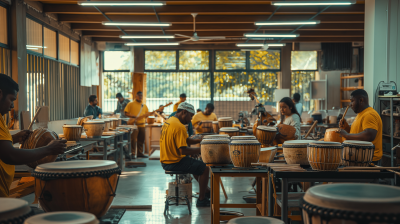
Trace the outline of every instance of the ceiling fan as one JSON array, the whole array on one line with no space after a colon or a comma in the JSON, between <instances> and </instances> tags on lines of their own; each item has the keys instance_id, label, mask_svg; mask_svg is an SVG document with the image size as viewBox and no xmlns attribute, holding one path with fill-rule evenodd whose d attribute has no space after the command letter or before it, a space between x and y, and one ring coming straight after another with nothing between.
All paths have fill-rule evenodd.
<instances>
[{"instance_id":1,"label":"ceiling fan","mask_svg":"<svg viewBox=\"0 0 400 224\"><path fill-rule=\"evenodd\" d=\"M269 48L268 44L265 44L259 48L247 49L241 49L241 51L264 51L268 49Z\"/></svg>"}]
</instances>

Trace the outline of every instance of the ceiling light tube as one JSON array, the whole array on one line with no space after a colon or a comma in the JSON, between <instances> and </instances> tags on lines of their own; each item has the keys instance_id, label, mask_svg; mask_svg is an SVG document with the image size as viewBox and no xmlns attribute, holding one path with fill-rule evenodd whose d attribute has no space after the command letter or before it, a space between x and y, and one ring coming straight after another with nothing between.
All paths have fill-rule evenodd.
<instances>
[{"instance_id":1,"label":"ceiling light tube","mask_svg":"<svg viewBox=\"0 0 400 224\"><path fill-rule=\"evenodd\" d=\"M284 43L268 43L268 46L271 47L277 47L286 46L286 44Z\"/></svg>"},{"instance_id":2,"label":"ceiling light tube","mask_svg":"<svg viewBox=\"0 0 400 224\"><path fill-rule=\"evenodd\" d=\"M131 22L102 22L103 25L118 26L171 26L171 24L169 23L149 23Z\"/></svg>"},{"instance_id":3,"label":"ceiling light tube","mask_svg":"<svg viewBox=\"0 0 400 224\"><path fill-rule=\"evenodd\" d=\"M39 50L39 48L35 48L29 47L26 49L31 50Z\"/></svg>"},{"instance_id":4,"label":"ceiling light tube","mask_svg":"<svg viewBox=\"0 0 400 224\"><path fill-rule=\"evenodd\" d=\"M128 38L139 39L148 38L150 39L155 38L159 39L160 38L175 38L175 36L173 35L120 35L120 38L126 39Z\"/></svg>"},{"instance_id":5,"label":"ceiling light tube","mask_svg":"<svg viewBox=\"0 0 400 224\"><path fill-rule=\"evenodd\" d=\"M283 43L268 43L264 44L262 43L239 43L241 44L236 44L237 47L264 47L266 45L269 47L277 47L284 46L287 44Z\"/></svg>"},{"instance_id":6,"label":"ceiling light tube","mask_svg":"<svg viewBox=\"0 0 400 224\"><path fill-rule=\"evenodd\" d=\"M27 48L48 48L46 47L39 46L33 45L26 45Z\"/></svg>"},{"instance_id":7,"label":"ceiling light tube","mask_svg":"<svg viewBox=\"0 0 400 224\"><path fill-rule=\"evenodd\" d=\"M262 47L265 45L262 43L258 44L254 43L250 43L246 44L247 43L243 43L241 44L236 44L237 47Z\"/></svg>"},{"instance_id":8,"label":"ceiling light tube","mask_svg":"<svg viewBox=\"0 0 400 224\"><path fill-rule=\"evenodd\" d=\"M297 37L300 35L298 34L244 34L245 37L256 38L273 38L278 37L282 38L283 37L288 38L292 37L291 38Z\"/></svg>"},{"instance_id":9,"label":"ceiling light tube","mask_svg":"<svg viewBox=\"0 0 400 224\"><path fill-rule=\"evenodd\" d=\"M282 25L311 25L318 24L321 22L318 20L314 20L316 21L277 21L259 22L255 22L255 25L262 26L266 26L273 25L277 26Z\"/></svg>"},{"instance_id":10,"label":"ceiling light tube","mask_svg":"<svg viewBox=\"0 0 400 224\"><path fill-rule=\"evenodd\" d=\"M331 5L349 5L354 4L357 2L352 0L353 1L318 1L320 2L312 1L294 1L276 2L272 2L272 5L279 6L312 6Z\"/></svg>"},{"instance_id":11,"label":"ceiling light tube","mask_svg":"<svg viewBox=\"0 0 400 224\"><path fill-rule=\"evenodd\" d=\"M177 43L177 42L175 43L125 43L126 46L169 46L178 45L181 43Z\"/></svg>"},{"instance_id":12,"label":"ceiling light tube","mask_svg":"<svg viewBox=\"0 0 400 224\"><path fill-rule=\"evenodd\" d=\"M108 1L110 2L102 1L80 1L79 0L78 5L85 6L161 6L165 5L165 2L145 2L123 1Z\"/></svg>"}]
</instances>

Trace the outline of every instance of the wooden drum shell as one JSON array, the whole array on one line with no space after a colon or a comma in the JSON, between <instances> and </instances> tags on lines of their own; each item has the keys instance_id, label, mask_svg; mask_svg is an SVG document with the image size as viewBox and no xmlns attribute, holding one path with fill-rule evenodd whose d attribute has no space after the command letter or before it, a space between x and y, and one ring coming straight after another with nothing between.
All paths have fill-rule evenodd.
<instances>
[{"instance_id":1,"label":"wooden drum shell","mask_svg":"<svg viewBox=\"0 0 400 224\"><path fill-rule=\"evenodd\" d=\"M222 128L220 128L219 133L220 135L224 135L225 134L229 135L229 137L235 136L239 136L240 132L240 130L236 128L234 131L234 128L232 128L229 130L225 130Z\"/></svg>"},{"instance_id":2,"label":"wooden drum shell","mask_svg":"<svg viewBox=\"0 0 400 224\"><path fill-rule=\"evenodd\" d=\"M200 127L202 131L202 133L212 133L213 131L213 126L212 121L202 121L202 125L201 123Z\"/></svg>"},{"instance_id":3,"label":"wooden drum shell","mask_svg":"<svg viewBox=\"0 0 400 224\"><path fill-rule=\"evenodd\" d=\"M232 127L233 125L233 120L218 120L218 124L219 128L220 129L224 127Z\"/></svg>"},{"instance_id":4,"label":"wooden drum shell","mask_svg":"<svg viewBox=\"0 0 400 224\"><path fill-rule=\"evenodd\" d=\"M219 126L218 121L216 122L212 122L213 132L215 133L219 133Z\"/></svg>"},{"instance_id":5,"label":"wooden drum shell","mask_svg":"<svg viewBox=\"0 0 400 224\"><path fill-rule=\"evenodd\" d=\"M367 167L372 162L374 155L374 151L375 147L373 146L365 146L355 145L343 143L343 155L342 153L343 158L342 158L344 167L345 166L354 166Z\"/></svg>"},{"instance_id":6,"label":"wooden drum shell","mask_svg":"<svg viewBox=\"0 0 400 224\"><path fill-rule=\"evenodd\" d=\"M234 166L237 167L251 167L251 163L257 163L259 159L260 154L261 144L248 144L244 143L242 144L238 144L234 143L237 141L232 141L229 146L230 153L230 157ZM255 141L253 140L247 140L250 141ZM244 142L246 141L241 141Z\"/></svg>"},{"instance_id":7,"label":"wooden drum shell","mask_svg":"<svg viewBox=\"0 0 400 224\"><path fill-rule=\"evenodd\" d=\"M84 128L87 136L90 137L98 137L102 135L104 131L105 127L105 123L97 122L85 122L83 125Z\"/></svg>"},{"instance_id":8,"label":"wooden drum shell","mask_svg":"<svg viewBox=\"0 0 400 224\"><path fill-rule=\"evenodd\" d=\"M155 123L155 117L153 116L149 116L147 119L147 124L150 124L148 125ZM118 127L120 124L117 124Z\"/></svg>"},{"instance_id":9,"label":"wooden drum shell","mask_svg":"<svg viewBox=\"0 0 400 224\"><path fill-rule=\"evenodd\" d=\"M220 139L220 141L218 140L214 141L214 142L210 141L210 143L201 143L201 156L204 163L209 164L221 165L224 164L230 164L231 160L229 150L229 141L227 138L226 140Z\"/></svg>"},{"instance_id":10,"label":"wooden drum shell","mask_svg":"<svg viewBox=\"0 0 400 224\"><path fill-rule=\"evenodd\" d=\"M70 126L66 125L68 126L63 126L63 130L64 138L68 141L78 141L80 140L83 128L82 126L78 126L80 127L76 126L78 125Z\"/></svg>"},{"instance_id":11,"label":"wooden drum shell","mask_svg":"<svg viewBox=\"0 0 400 224\"><path fill-rule=\"evenodd\" d=\"M341 143L346 139L342 137L341 134L336 132L336 131L340 129L338 128L330 128L332 129L327 129L324 136L324 141L329 142L339 142Z\"/></svg>"},{"instance_id":12,"label":"wooden drum shell","mask_svg":"<svg viewBox=\"0 0 400 224\"><path fill-rule=\"evenodd\" d=\"M277 132L278 131L270 131L264 130L257 128L256 132L256 136L257 140L261 143L263 147L267 147L271 145L276 136Z\"/></svg>"},{"instance_id":13,"label":"wooden drum shell","mask_svg":"<svg viewBox=\"0 0 400 224\"><path fill-rule=\"evenodd\" d=\"M342 157L341 159L343 148L343 146L335 146L321 145L309 144L307 148L307 155L309 163L311 166L313 170L326 171L336 171L339 166L341 163Z\"/></svg>"},{"instance_id":14,"label":"wooden drum shell","mask_svg":"<svg viewBox=\"0 0 400 224\"><path fill-rule=\"evenodd\" d=\"M310 165L307 155L307 145L302 146L300 145L297 147L285 147L283 144L283 153L287 164L295 164L306 165Z\"/></svg>"}]
</instances>

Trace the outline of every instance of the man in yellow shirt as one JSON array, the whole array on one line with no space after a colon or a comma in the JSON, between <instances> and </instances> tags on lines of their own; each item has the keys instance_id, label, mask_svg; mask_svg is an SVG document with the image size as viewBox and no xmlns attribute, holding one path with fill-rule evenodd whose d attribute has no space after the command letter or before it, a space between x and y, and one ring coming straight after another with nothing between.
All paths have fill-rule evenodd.
<instances>
[{"instance_id":1,"label":"man in yellow shirt","mask_svg":"<svg viewBox=\"0 0 400 224\"><path fill-rule=\"evenodd\" d=\"M190 139L186 130L185 125L191 122L192 117L195 113L194 107L190 103L182 102L179 106L176 114L168 119L164 124L162 128L162 132L160 140L160 161L164 170L169 171L180 171L192 174L199 183L200 193L196 205L198 207L210 207L210 192L208 188L209 173L209 169L204 162L186 156L200 154L200 148L194 148L188 147L188 145L200 143L201 139Z\"/></svg>"},{"instance_id":2,"label":"man in yellow shirt","mask_svg":"<svg viewBox=\"0 0 400 224\"><path fill-rule=\"evenodd\" d=\"M5 197L9 196L9 189L14 178L15 170L15 165L20 165L30 163L49 155L56 155L64 153L66 146L66 141L54 140L46 146L31 150L21 149L13 147L13 143L22 142L28 137L31 132L27 130L22 131L14 135L11 135L3 117L6 114L14 107L14 102L17 98L19 87L17 83L10 77L4 74L0 74L0 197Z\"/></svg>"},{"instance_id":3,"label":"man in yellow shirt","mask_svg":"<svg viewBox=\"0 0 400 224\"><path fill-rule=\"evenodd\" d=\"M181 103L186 101L186 97L187 97L185 93L181 93L183 94L180 94L180 101L176 102L173 107L173 112L176 112L178 109L179 104L181 104Z\"/></svg>"},{"instance_id":4,"label":"man in yellow shirt","mask_svg":"<svg viewBox=\"0 0 400 224\"><path fill-rule=\"evenodd\" d=\"M214 105L212 103L208 103L205 108L204 112L201 111L194 115L192 121L193 126L195 127L196 133L196 134L200 134L203 133L201 126L201 122L206 120L209 121L217 121L217 117L214 112L213 114L214 109Z\"/></svg>"},{"instance_id":5,"label":"man in yellow shirt","mask_svg":"<svg viewBox=\"0 0 400 224\"><path fill-rule=\"evenodd\" d=\"M341 129L340 134L348 140L368 141L373 143L375 147L373 161L376 164L381 160L382 156L382 121L379 114L371 107L368 104L368 95L366 91L361 89L357 89L351 93L351 108L357 115L351 127L348 124L345 119L341 120L339 125Z\"/></svg>"},{"instance_id":6,"label":"man in yellow shirt","mask_svg":"<svg viewBox=\"0 0 400 224\"><path fill-rule=\"evenodd\" d=\"M137 129L132 132L131 137L132 142L131 146L131 156L132 158L141 157L145 157L143 149L143 145L145 141L145 129L146 117L152 115L148 113L148 108L143 102L142 104L143 97L143 93L140 91L137 93L133 102L129 102L126 106L124 111L126 116L130 118L134 118L135 119L134 124L138 125L137 126ZM135 118L139 117L139 119ZM137 153L136 151L137 148Z\"/></svg>"}]
</instances>

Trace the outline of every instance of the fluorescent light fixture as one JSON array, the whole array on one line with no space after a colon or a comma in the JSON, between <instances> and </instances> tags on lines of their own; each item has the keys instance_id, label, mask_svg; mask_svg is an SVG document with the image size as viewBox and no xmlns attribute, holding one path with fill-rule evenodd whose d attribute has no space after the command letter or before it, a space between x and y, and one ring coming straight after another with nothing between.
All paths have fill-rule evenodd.
<instances>
[{"instance_id":1,"label":"fluorescent light fixture","mask_svg":"<svg viewBox=\"0 0 400 224\"><path fill-rule=\"evenodd\" d=\"M176 42L174 43L125 43L126 46L169 46L178 45L181 43Z\"/></svg>"},{"instance_id":2,"label":"fluorescent light fixture","mask_svg":"<svg viewBox=\"0 0 400 224\"><path fill-rule=\"evenodd\" d=\"M286 44L284 43L269 43L268 46L271 47L275 47L286 46Z\"/></svg>"},{"instance_id":3,"label":"fluorescent light fixture","mask_svg":"<svg viewBox=\"0 0 400 224\"><path fill-rule=\"evenodd\" d=\"M311 25L318 24L321 22L318 20L314 21L275 21L259 22L255 22L255 25L262 26L277 25L275 26L284 25Z\"/></svg>"},{"instance_id":4,"label":"fluorescent light fixture","mask_svg":"<svg viewBox=\"0 0 400 224\"><path fill-rule=\"evenodd\" d=\"M38 46L34 45L26 45L27 49L32 48L48 48L46 47Z\"/></svg>"},{"instance_id":5,"label":"fluorescent light fixture","mask_svg":"<svg viewBox=\"0 0 400 224\"><path fill-rule=\"evenodd\" d=\"M272 5L279 6L312 6L329 5L349 5L357 3L354 1L314 1L286 1L284 2L272 2Z\"/></svg>"},{"instance_id":6,"label":"fluorescent light fixture","mask_svg":"<svg viewBox=\"0 0 400 224\"><path fill-rule=\"evenodd\" d=\"M300 35L298 34L244 34L245 37L256 38L274 38L278 37L282 38L283 37L288 38L292 37L291 38L297 37Z\"/></svg>"},{"instance_id":7,"label":"fluorescent light fixture","mask_svg":"<svg viewBox=\"0 0 400 224\"><path fill-rule=\"evenodd\" d=\"M169 23L149 23L131 22L102 22L103 25L120 26L171 26L171 24Z\"/></svg>"},{"instance_id":8,"label":"fluorescent light fixture","mask_svg":"<svg viewBox=\"0 0 400 224\"><path fill-rule=\"evenodd\" d=\"M31 50L38 50L40 48L35 48L29 47L26 49Z\"/></svg>"},{"instance_id":9,"label":"fluorescent light fixture","mask_svg":"<svg viewBox=\"0 0 400 224\"><path fill-rule=\"evenodd\" d=\"M269 47L275 47L283 46L287 45L284 43L265 43L267 44L259 43L242 43L240 44L236 44L237 47L263 47L267 45Z\"/></svg>"},{"instance_id":10,"label":"fluorescent light fixture","mask_svg":"<svg viewBox=\"0 0 400 224\"><path fill-rule=\"evenodd\" d=\"M108 1L110 2L102 1L82 1L78 2L78 5L85 6L160 6L165 5L165 2L143 2L125 1L127 2L121 1Z\"/></svg>"},{"instance_id":11,"label":"fluorescent light fixture","mask_svg":"<svg viewBox=\"0 0 400 224\"><path fill-rule=\"evenodd\" d=\"M129 38L139 39L148 38L158 38L156 39L161 38L175 38L175 36L173 35L120 35L120 38L126 39Z\"/></svg>"}]
</instances>

